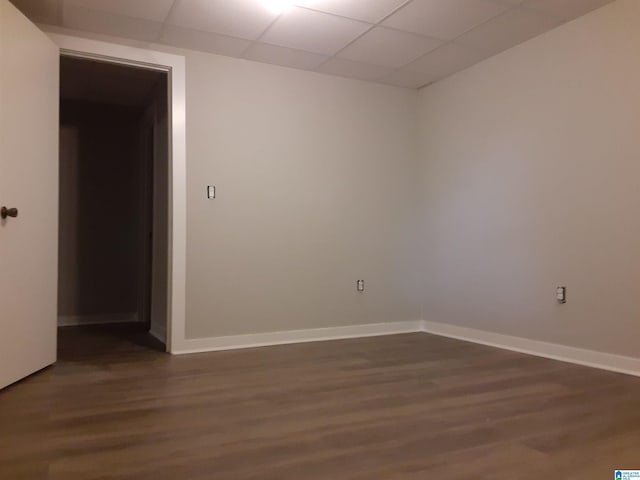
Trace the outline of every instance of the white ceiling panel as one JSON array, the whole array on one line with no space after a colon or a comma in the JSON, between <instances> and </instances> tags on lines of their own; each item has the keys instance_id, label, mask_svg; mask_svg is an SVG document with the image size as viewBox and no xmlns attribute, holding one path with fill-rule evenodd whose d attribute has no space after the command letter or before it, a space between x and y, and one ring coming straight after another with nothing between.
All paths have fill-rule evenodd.
<instances>
[{"instance_id":1,"label":"white ceiling panel","mask_svg":"<svg viewBox=\"0 0 640 480\"><path fill-rule=\"evenodd\" d=\"M393 70L389 68L365 63L356 62L339 58L332 58L319 67L317 71L324 73L370 81L375 81L386 75L389 75Z\"/></svg>"},{"instance_id":2,"label":"white ceiling panel","mask_svg":"<svg viewBox=\"0 0 640 480\"><path fill-rule=\"evenodd\" d=\"M173 3L173 0L111 0L107 1L103 0L62 0L65 6L77 6L119 15L132 17L161 22L165 20Z\"/></svg>"},{"instance_id":3,"label":"white ceiling panel","mask_svg":"<svg viewBox=\"0 0 640 480\"><path fill-rule=\"evenodd\" d=\"M380 81L383 83L406 88L419 88L429 83L430 75L428 74L414 71L407 68L397 70L387 76L381 78Z\"/></svg>"},{"instance_id":4,"label":"white ceiling panel","mask_svg":"<svg viewBox=\"0 0 640 480\"><path fill-rule=\"evenodd\" d=\"M613 0L525 0L523 4L524 7L530 8L545 14L557 16L566 19L571 19L585 14L593 10L601 7L611 2Z\"/></svg>"},{"instance_id":5,"label":"white ceiling panel","mask_svg":"<svg viewBox=\"0 0 640 480\"><path fill-rule=\"evenodd\" d=\"M314 53L261 43L255 43L244 53L244 58L251 60L301 69L310 70L314 69L327 60L326 56Z\"/></svg>"},{"instance_id":6,"label":"white ceiling panel","mask_svg":"<svg viewBox=\"0 0 640 480\"><path fill-rule=\"evenodd\" d=\"M456 42L470 47L484 50L489 54L494 54L507 49L546 31L558 25L560 21L556 18L539 14L532 11L521 9L514 9L478 27L457 39Z\"/></svg>"},{"instance_id":7,"label":"white ceiling panel","mask_svg":"<svg viewBox=\"0 0 640 480\"><path fill-rule=\"evenodd\" d=\"M332 55L368 29L370 25L358 21L295 7L281 15L281 16L260 39L264 42L286 47L300 49L326 55Z\"/></svg>"},{"instance_id":8,"label":"white ceiling panel","mask_svg":"<svg viewBox=\"0 0 640 480\"><path fill-rule=\"evenodd\" d=\"M41 0L37 1L31 0L12 0L12 3L25 14L28 18L37 23L42 23L51 25L55 25L59 23L59 18L60 0Z\"/></svg>"},{"instance_id":9,"label":"white ceiling panel","mask_svg":"<svg viewBox=\"0 0 640 480\"><path fill-rule=\"evenodd\" d=\"M382 27L376 27L361 37L338 54L338 57L350 60L393 68L403 66L439 46L441 42L437 40L416 35L411 33L403 32Z\"/></svg>"},{"instance_id":10,"label":"white ceiling panel","mask_svg":"<svg viewBox=\"0 0 640 480\"><path fill-rule=\"evenodd\" d=\"M159 42L163 43L189 49L197 50L229 56L238 57L242 55L251 44L251 41L217 34L209 32L198 31L170 25L165 25Z\"/></svg>"},{"instance_id":11,"label":"white ceiling panel","mask_svg":"<svg viewBox=\"0 0 640 480\"><path fill-rule=\"evenodd\" d=\"M402 5L408 0L296 0L294 4L325 12L343 16L368 22L375 23L381 20Z\"/></svg>"},{"instance_id":12,"label":"white ceiling panel","mask_svg":"<svg viewBox=\"0 0 640 480\"><path fill-rule=\"evenodd\" d=\"M122 16L76 6L65 4L63 12L63 26L68 28L87 31L107 35L116 36L146 41L153 41L157 39L163 24L146 20Z\"/></svg>"},{"instance_id":13,"label":"white ceiling panel","mask_svg":"<svg viewBox=\"0 0 640 480\"><path fill-rule=\"evenodd\" d=\"M417 73L425 74L426 84L443 78L478 62L488 56L484 52L472 49L452 43L448 43L429 53L408 65L406 68Z\"/></svg>"},{"instance_id":14,"label":"white ceiling panel","mask_svg":"<svg viewBox=\"0 0 640 480\"><path fill-rule=\"evenodd\" d=\"M258 38L262 33L277 17L277 13L265 7L264 3L258 0L178 0L167 21L171 25L253 40Z\"/></svg>"},{"instance_id":15,"label":"white ceiling panel","mask_svg":"<svg viewBox=\"0 0 640 480\"><path fill-rule=\"evenodd\" d=\"M474 27L496 16L510 8L508 5L488 0L414 0L384 21L383 25L389 26L399 29L446 40L454 38Z\"/></svg>"}]
</instances>

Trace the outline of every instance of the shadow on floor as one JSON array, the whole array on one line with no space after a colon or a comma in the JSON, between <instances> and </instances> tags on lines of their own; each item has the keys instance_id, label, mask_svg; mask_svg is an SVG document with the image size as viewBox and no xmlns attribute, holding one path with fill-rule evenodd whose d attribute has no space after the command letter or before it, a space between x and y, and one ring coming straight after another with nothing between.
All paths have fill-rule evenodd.
<instances>
[{"instance_id":1,"label":"shadow on floor","mask_svg":"<svg viewBox=\"0 0 640 480\"><path fill-rule=\"evenodd\" d=\"M150 334L146 325L131 323L132 324L100 325L64 327L58 327L58 362L65 362L86 361L94 358L98 359L105 356L113 357L114 353L127 357L138 354L148 354L150 350L160 352L165 352L165 345Z\"/></svg>"}]
</instances>

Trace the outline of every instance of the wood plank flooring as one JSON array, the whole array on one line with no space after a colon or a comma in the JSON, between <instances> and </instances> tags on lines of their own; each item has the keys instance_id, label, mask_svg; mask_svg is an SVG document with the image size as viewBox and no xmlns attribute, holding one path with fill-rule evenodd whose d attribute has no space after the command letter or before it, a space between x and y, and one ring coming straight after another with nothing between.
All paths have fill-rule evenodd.
<instances>
[{"instance_id":1,"label":"wood plank flooring","mask_svg":"<svg viewBox=\"0 0 640 480\"><path fill-rule=\"evenodd\" d=\"M95 329L64 329L60 336L60 360L57 365L0 392L0 479L99 480L210 480L265 480L534 479L594 480L613 478L614 468L640 469L640 379L424 334L414 334L283 346L173 357L149 348L139 335Z\"/></svg>"}]
</instances>

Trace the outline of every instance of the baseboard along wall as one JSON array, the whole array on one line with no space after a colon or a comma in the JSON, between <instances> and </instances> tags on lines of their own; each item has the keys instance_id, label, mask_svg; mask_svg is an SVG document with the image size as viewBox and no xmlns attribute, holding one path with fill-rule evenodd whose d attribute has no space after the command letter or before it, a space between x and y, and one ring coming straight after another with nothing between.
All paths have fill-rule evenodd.
<instances>
[{"instance_id":1,"label":"baseboard along wall","mask_svg":"<svg viewBox=\"0 0 640 480\"><path fill-rule=\"evenodd\" d=\"M584 349L520 337L505 335L476 329L429 321L423 321L421 331L427 333L518 352L551 359L640 377L640 358L630 357Z\"/></svg>"},{"instance_id":2,"label":"baseboard along wall","mask_svg":"<svg viewBox=\"0 0 640 480\"><path fill-rule=\"evenodd\" d=\"M418 320L410 321L381 323L299 330L190 339L186 339L181 348L173 353L184 354L239 349L298 343L422 332L537 356L570 363L636 376L640 376L640 358L623 356L512 336L430 321Z\"/></svg>"},{"instance_id":3,"label":"baseboard along wall","mask_svg":"<svg viewBox=\"0 0 640 480\"><path fill-rule=\"evenodd\" d=\"M421 331L421 320L410 321L368 324L299 330L215 337L196 339L186 339L182 347L173 353L182 354L248 348L285 344L332 340L417 332Z\"/></svg>"}]
</instances>

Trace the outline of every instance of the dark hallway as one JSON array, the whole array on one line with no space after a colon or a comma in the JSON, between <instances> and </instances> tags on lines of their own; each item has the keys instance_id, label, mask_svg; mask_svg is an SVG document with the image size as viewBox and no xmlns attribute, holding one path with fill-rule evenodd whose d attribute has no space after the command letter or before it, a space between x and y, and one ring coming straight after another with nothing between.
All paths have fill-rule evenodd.
<instances>
[{"instance_id":1,"label":"dark hallway","mask_svg":"<svg viewBox=\"0 0 640 480\"><path fill-rule=\"evenodd\" d=\"M100 325L99 331L107 333L110 325L117 328L119 336L127 332L150 331L156 342L163 342L166 329L167 206L168 198L167 77L165 72L62 56L60 91L60 188L58 321L60 327Z\"/></svg>"}]
</instances>

